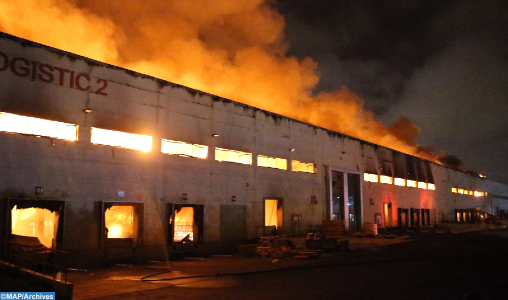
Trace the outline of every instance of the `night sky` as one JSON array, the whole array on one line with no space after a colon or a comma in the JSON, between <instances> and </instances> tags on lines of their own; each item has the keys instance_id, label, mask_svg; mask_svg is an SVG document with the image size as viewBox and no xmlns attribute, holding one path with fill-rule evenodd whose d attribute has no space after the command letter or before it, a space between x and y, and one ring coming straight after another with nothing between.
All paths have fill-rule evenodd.
<instances>
[{"instance_id":1,"label":"night sky","mask_svg":"<svg viewBox=\"0 0 508 300\"><path fill-rule=\"evenodd\" d=\"M492 180L508 183L508 72L508 1L443 1L371 0L367 1L349 0L318 1L306 0L277 0L273 5L286 19L286 39L290 46L289 54L302 58L308 56L317 61L321 79L315 91L336 89L345 86L359 95L365 102L365 107L373 111L376 119L389 126L401 115L409 119L422 131L416 140L420 146L432 147L436 153L445 151L461 159L464 167L485 175Z\"/></svg>"}]
</instances>

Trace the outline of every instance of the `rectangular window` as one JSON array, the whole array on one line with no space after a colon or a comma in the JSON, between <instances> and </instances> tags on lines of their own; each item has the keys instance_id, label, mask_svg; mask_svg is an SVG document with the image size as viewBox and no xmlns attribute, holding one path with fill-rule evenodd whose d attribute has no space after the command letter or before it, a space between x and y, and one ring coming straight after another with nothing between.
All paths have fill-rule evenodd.
<instances>
[{"instance_id":1,"label":"rectangular window","mask_svg":"<svg viewBox=\"0 0 508 300\"><path fill-rule=\"evenodd\" d=\"M405 186L406 184L406 180L401 178L394 178L394 184L398 186Z\"/></svg>"},{"instance_id":2,"label":"rectangular window","mask_svg":"<svg viewBox=\"0 0 508 300\"><path fill-rule=\"evenodd\" d=\"M191 144L179 141L170 140L162 139L161 152L166 154L175 155L205 159L207 158L208 152L208 147L203 145L195 144Z\"/></svg>"},{"instance_id":3,"label":"rectangular window","mask_svg":"<svg viewBox=\"0 0 508 300\"><path fill-rule=\"evenodd\" d=\"M380 178L380 183L389 184L393 184L393 178L389 176L381 175Z\"/></svg>"},{"instance_id":4,"label":"rectangular window","mask_svg":"<svg viewBox=\"0 0 508 300\"><path fill-rule=\"evenodd\" d=\"M47 137L57 139L72 141L78 141L78 125L31 117L24 116L2 112L0 112L0 131L12 133L24 134Z\"/></svg>"},{"instance_id":5,"label":"rectangular window","mask_svg":"<svg viewBox=\"0 0 508 300\"><path fill-rule=\"evenodd\" d=\"M251 165L252 163L252 154L250 153L240 151L232 150L221 148L216 147L215 150L215 160L222 162L230 162L242 164Z\"/></svg>"},{"instance_id":6,"label":"rectangular window","mask_svg":"<svg viewBox=\"0 0 508 300\"><path fill-rule=\"evenodd\" d=\"M475 191L474 194L474 196L478 197L483 196L483 193L478 191Z\"/></svg>"},{"instance_id":7,"label":"rectangular window","mask_svg":"<svg viewBox=\"0 0 508 300\"><path fill-rule=\"evenodd\" d=\"M459 188L458 189L458 193L460 194L464 194L464 190Z\"/></svg>"},{"instance_id":8,"label":"rectangular window","mask_svg":"<svg viewBox=\"0 0 508 300\"><path fill-rule=\"evenodd\" d=\"M407 180L407 186L410 187L416 187L416 181L411 180Z\"/></svg>"},{"instance_id":9,"label":"rectangular window","mask_svg":"<svg viewBox=\"0 0 508 300\"><path fill-rule=\"evenodd\" d=\"M116 131L97 128L92 127L91 132L91 143L98 145L105 145L124 148L143 151L147 152L151 150L152 138L153 137L149 136L129 133Z\"/></svg>"},{"instance_id":10,"label":"rectangular window","mask_svg":"<svg viewBox=\"0 0 508 300\"><path fill-rule=\"evenodd\" d=\"M458 193L458 189L456 187L452 187L452 193Z\"/></svg>"},{"instance_id":11,"label":"rectangular window","mask_svg":"<svg viewBox=\"0 0 508 300\"><path fill-rule=\"evenodd\" d=\"M268 157L269 156L258 155L257 164L258 166L262 167L277 168L275 169L287 170L287 159Z\"/></svg>"},{"instance_id":12,"label":"rectangular window","mask_svg":"<svg viewBox=\"0 0 508 300\"><path fill-rule=\"evenodd\" d=\"M364 181L369 182L379 182L378 175L374 174L372 174L364 173Z\"/></svg>"},{"instance_id":13,"label":"rectangular window","mask_svg":"<svg viewBox=\"0 0 508 300\"><path fill-rule=\"evenodd\" d=\"M112 206L105 211L105 220L106 234L107 238L133 238L134 222L134 206Z\"/></svg>"},{"instance_id":14,"label":"rectangular window","mask_svg":"<svg viewBox=\"0 0 508 300\"><path fill-rule=\"evenodd\" d=\"M435 190L435 184L429 183L428 184L428 189L431 190Z\"/></svg>"},{"instance_id":15,"label":"rectangular window","mask_svg":"<svg viewBox=\"0 0 508 300\"><path fill-rule=\"evenodd\" d=\"M179 210L175 210L174 220L174 233L173 242L182 242L183 239L193 242L194 240L194 207L183 207Z\"/></svg>"},{"instance_id":16,"label":"rectangular window","mask_svg":"<svg viewBox=\"0 0 508 300\"><path fill-rule=\"evenodd\" d=\"M299 172L316 173L316 167L314 163L309 163L301 162L296 160L292 160L292 171Z\"/></svg>"},{"instance_id":17,"label":"rectangular window","mask_svg":"<svg viewBox=\"0 0 508 300\"><path fill-rule=\"evenodd\" d=\"M418 182L418 188L423 189L427 189L427 184L424 182Z\"/></svg>"},{"instance_id":18,"label":"rectangular window","mask_svg":"<svg viewBox=\"0 0 508 300\"><path fill-rule=\"evenodd\" d=\"M35 207L17 209L17 205L15 205L11 212L12 225L11 226L12 234L16 235L32 237L36 237L40 242L42 244L48 248L53 248L56 236L56 213L43 208L33 208Z\"/></svg>"}]
</instances>

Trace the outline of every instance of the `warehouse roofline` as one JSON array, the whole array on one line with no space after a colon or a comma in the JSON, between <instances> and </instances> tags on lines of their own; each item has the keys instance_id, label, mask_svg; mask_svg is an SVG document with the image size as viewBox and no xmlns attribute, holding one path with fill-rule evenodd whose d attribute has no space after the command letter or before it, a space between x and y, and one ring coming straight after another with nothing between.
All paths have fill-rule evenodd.
<instances>
[{"instance_id":1,"label":"warehouse roofline","mask_svg":"<svg viewBox=\"0 0 508 300\"><path fill-rule=\"evenodd\" d=\"M451 170L460 172L473 177L476 172L466 171L455 169L445 165L439 164L433 161L399 151L394 149L370 142L319 126L279 114L262 109L246 104L209 93L165 80L121 67L103 62L73 53L22 38L0 31L0 38L8 39L19 43L23 46L28 46L37 48L41 48L59 55L67 56L70 60L80 59L92 66L100 66L115 70L122 71L132 76L155 81L160 87L169 86L181 88L191 93L198 94L211 97L212 101L219 101L242 106L253 110L262 112L267 115L273 118L279 118L288 120L325 131L330 136L344 137L358 142L375 147L382 147L390 150L396 153L412 156L419 159L424 160Z\"/></svg>"}]
</instances>

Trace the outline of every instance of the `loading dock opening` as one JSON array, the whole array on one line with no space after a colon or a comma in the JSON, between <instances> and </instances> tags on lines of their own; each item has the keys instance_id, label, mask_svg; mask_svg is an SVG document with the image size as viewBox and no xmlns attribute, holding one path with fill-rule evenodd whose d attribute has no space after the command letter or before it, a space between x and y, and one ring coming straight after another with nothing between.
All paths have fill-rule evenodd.
<instances>
[{"instance_id":1,"label":"loading dock opening","mask_svg":"<svg viewBox=\"0 0 508 300\"><path fill-rule=\"evenodd\" d=\"M7 209L5 234L5 238L13 242L28 244L35 246L41 246L52 249L61 249L63 237L63 223L64 201L52 200L37 200L15 199L7 199Z\"/></svg>"},{"instance_id":2,"label":"loading dock opening","mask_svg":"<svg viewBox=\"0 0 508 300\"><path fill-rule=\"evenodd\" d=\"M174 246L182 244L190 244L194 245L203 241L204 210L204 205L194 204L169 204L168 229L168 242L169 246L173 245Z\"/></svg>"},{"instance_id":3,"label":"loading dock opening","mask_svg":"<svg viewBox=\"0 0 508 300\"><path fill-rule=\"evenodd\" d=\"M275 226L276 230L282 227L282 200L274 199L265 199L264 203L265 209L265 226Z\"/></svg>"},{"instance_id":4,"label":"loading dock opening","mask_svg":"<svg viewBox=\"0 0 508 300\"><path fill-rule=\"evenodd\" d=\"M144 211L144 207L143 203L131 202L102 202L102 211L101 215L102 219L101 234L101 242L103 254L106 259L115 261L122 260L130 261L136 257L143 244Z\"/></svg>"},{"instance_id":5,"label":"loading dock opening","mask_svg":"<svg viewBox=\"0 0 508 300\"><path fill-rule=\"evenodd\" d=\"M392 203L390 202L387 202L383 203L384 221L384 226L386 227L390 227L394 226L391 224L393 223L392 218Z\"/></svg>"}]
</instances>

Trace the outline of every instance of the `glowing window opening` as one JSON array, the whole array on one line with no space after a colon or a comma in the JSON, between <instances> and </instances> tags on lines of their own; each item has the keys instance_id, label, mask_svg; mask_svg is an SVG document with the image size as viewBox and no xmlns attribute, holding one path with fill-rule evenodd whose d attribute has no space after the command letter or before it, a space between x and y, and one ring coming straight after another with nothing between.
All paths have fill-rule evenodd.
<instances>
[{"instance_id":1,"label":"glowing window opening","mask_svg":"<svg viewBox=\"0 0 508 300\"><path fill-rule=\"evenodd\" d=\"M286 159L270 157L262 155L258 155L257 160L257 165L260 167L277 168L275 169L287 170L287 161Z\"/></svg>"},{"instance_id":2,"label":"glowing window opening","mask_svg":"<svg viewBox=\"0 0 508 300\"><path fill-rule=\"evenodd\" d=\"M458 193L458 189L456 187L452 187L451 191L453 192L451 193Z\"/></svg>"},{"instance_id":3,"label":"glowing window opening","mask_svg":"<svg viewBox=\"0 0 508 300\"><path fill-rule=\"evenodd\" d=\"M250 153L235 150L231 150L222 148L215 147L215 159L216 161L225 162L240 163L239 164L251 165L252 163L252 154Z\"/></svg>"},{"instance_id":4,"label":"glowing window opening","mask_svg":"<svg viewBox=\"0 0 508 300\"><path fill-rule=\"evenodd\" d=\"M427 189L427 184L424 182L418 182L418 188L423 189Z\"/></svg>"},{"instance_id":5,"label":"glowing window opening","mask_svg":"<svg viewBox=\"0 0 508 300\"><path fill-rule=\"evenodd\" d=\"M194 231L194 207L182 207L180 211L175 211L174 233L173 242L181 242L185 239L191 242L195 240L193 235Z\"/></svg>"},{"instance_id":6,"label":"glowing window opening","mask_svg":"<svg viewBox=\"0 0 508 300\"><path fill-rule=\"evenodd\" d=\"M175 155L186 157L192 157L197 158L206 159L208 155L208 147L204 145L186 143L181 141L167 140L163 138L161 146L161 152L166 154Z\"/></svg>"},{"instance_id":7,"label":"glowing window opening","mask_svg":"<svg viewBox=\"0 0 508 300\"><path fill-rule=\"evenodd\" d=\"M116 131L92 127L91 132L91 143L98 145L104 145L143 151L147 152L150 151L152 143L152 137L150 136L136 134Z\"/></svg>"},{"instance_id":8,"label":"glowing window opening","mask_svg":"<svg viewBox=\"0 0 508 300\"><path fill-rule=\"evenodd\" d=\"M429 183L428 184L428 189L431 190L435 190L436 188L435 189L435 184Z\"/></svg>"},{"instance_id":9,"label":"glowing window opening","mask_svg":"<svg viewBox=\"0 0 508 300\"><path fill-rule=\"evenodd\" d=\"M380 177L380 183L389 184L393 184L393 178L388 176L382 175Z\"/></svg>"},{"instance_id":10,"label":"glowing window opening","mask_svg":"<svg viewBox=\"0 0 508 300\"><path fill-rule=\"evenodd\" d=\"M474 191L469 191L469 195L474 195Z\"/></svg>"},{"instance_id":11,"label":"glowing window opening","mask_svg":"<svg viewBox=\"0 0 508 300\"><path fill-rule=\"evenodd\" d=\"M316 173L316 167L314 163L309 163L301 162L296 160L292 160L292 171L298 172L315 173Z\"/></svg>"},{"instance_id":12,"label":"glowing window opening","mask_svg":"<svg viewBox=\"0 0 508 300\"><path fill-rule=\"evenodd\" d=\"M475 191L474 194L474 196L478 197L483 196L484 196L484 193L483 192Z\"/></svg>"},{"instance_id":13,"label":"glowing window opening","mask_svg":"<svg viewBox=\"0 0 508 300\"><path fill-rule=\"evenodd\" d=\"M133 238L134 220L134 206L113 206L105 211L105 222L107 238Z\"/></svg>"},{"instance_id":14,"label":"glowing window opening","mask_svg":"<svg viewBox=\"0 0 508 300\"><path fill-rule=\"evenodd\" d=\"M374 174L364 173L364 181L369 182L377 182L375 183L379 182L378 177L378 175Z\"/></svg>"},{"instance_id":15,"label":"glowing window opening","mask_svg":"<svg viewBox=\"0 0 508 300\"><path fill-rule=\"evenodd\" d=\"M410 187L415 187L417 186L416 181L411 180L407 180L407 186Z\"/></svg>"},{"instance_id":16,"label":"glowing window opening","mask_svg":"<svg viewBox=\"0 0 508 300\"><path fill-rule=\"evenodd\" d=\"M78 141L78 125L67 123L37 118L18 115L4 112L0 112L0 131L11 133L23 134L46 137L70 141Z\"/></svg>"},{"instance_id":17,"label":"glowing window opening","mask_svg":"<svg viewBox=\"0 0 508 300\"><path fill-rule=\"evenodd\" d=\"M269 199L265 199L265 226L275 226L277 229L278 223L278 200Z\"/></svg>"},{"instance_id":18,"label":"glowing window opening","mask_svg":"<svg viewBox=\"0 0 508 300\"><path fill-rule=\"evenodd\" d=\"M36 237L46 248L52 248L55 243L56 233L56 221L55 223L56 213L42 208L34 208L18 209L16 204L11 211L11 228L12 234L31 237Z\"/></svg>"},{"instance_id":19,"label":"glowing window opening","mask_svg":"<svg viewBox=\"0 0 508 300\"><path fill-rule=\"evenodd\" d=\"M401 178L394 178L394 184L398 186L405 186L406 184L406 180Z\"/></svg>"},{"instance_id":20,"label":"glowing window opening","mask_svg":"<svg viewBox=\"0 0 508 300\"><path fill-rule=\"evenodd\" d=\"M459 194L464 194L464 190L459 188L458 191Z\"/></svg>"}]
</instances>

